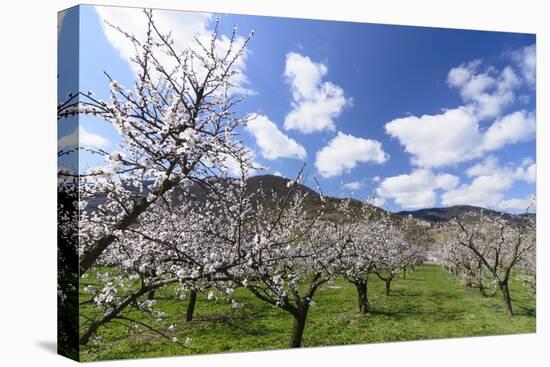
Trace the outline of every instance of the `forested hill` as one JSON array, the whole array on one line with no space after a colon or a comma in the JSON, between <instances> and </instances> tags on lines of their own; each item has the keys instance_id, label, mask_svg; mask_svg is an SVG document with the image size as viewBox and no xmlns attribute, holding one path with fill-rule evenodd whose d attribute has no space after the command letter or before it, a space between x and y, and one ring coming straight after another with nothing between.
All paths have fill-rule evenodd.
<instances>
[{"instance_id":1,"label":"forested hill","mask_svg":"<svg viewBox=\"0 0 550 367\"><path fill-rule=\"evenodd\" d=\"M457 206L434 208L421 209L413 211L403 211L391 213L397 217L406 218L410 216L418 220L431 223L443 223L457 217L464 217L468 221L477 221L481 213L490 216L501 217L512 222L521 222L523 214L512 214L475 206L463 205L457 205ZM284 197L289 179L272 175L260 175L254 176L248 179L249 188L250 192L254 192L261 186L266 192L275 191L278 197ZM315 190L303 185L298 185L298 190L307 192L311 204L317 204L320 200L319 195ZM327 197L329 210L341 199L332 197ZM355 205L359 205L359 201L354 201ZM473 215L470 216L464 216L469 213Z\"/></svg>"},{"instance_id":2,"label":"forested hill","mask_svg":"<svg viewBox=\"0 0 550 367\"><path fill-rule=\"evenodd\" d=\"M507 220L514 222L520 222L522 217L520 214L511 214L475 206L461 205L449 207L420 209L413 211L402 211L390 213L396 220L400 221L411 216L418 220L434 224L447 222L453 218L463 216L468 213L473 213L473 215L468 217L468 221L476 221L482 211L485 215L496 216L500 216ZM258 189L262 188L266 195L267 200L273 200L272 192L276 198L281 199L285 197L288 189L287 185L290 180L287 178L268 174L253 176L247 179L247 189L250 194L256 193ZM311 209L318 208L321 202L321 198L318 192L305 185L299 184L294 189L301 193L307 193L306 208ZM198 183L196 183L186 189L193 196L195 200L202 201L206 198L206 189ZM325 211L328 215L335 214L336 205L343 199L332 197L325 197L326 200ZM93 208L104 202L105 197L97 197L89 201L89 207ZM182 191L176 190L173 195L173 200L177 203ZM352 207L360 208L360 203L358 200L352 199ZM214 178L217 180L223 180L227 182L234 179L228 178ZM379 208L381 214L385 209Z\"/></svg>"},{"instance_id":3,"label":"forested hill","mask_svg":"<svg viewBox=\"0 0 550 367\"><path fill-rule=\"evenodd\" d=\"M258 192L259 188L263 190L265 195L264 197L267 202L264 204L269 206L275 199L281 200L287 195L289 179L283 177L272 175L258 175L247 178L247 191L252 195ZM305 202L306 210L312 212L319 208L321 204L321 196L318 192L307 186L302 184L298 184L294 187L294 191L303 194L307 194ZM327 216L336 215L336 206L343 199L333 197L325 196L325 206L324 211ZM191 186L188 190L196 200L201 201L205 199L206 195L206 190L198 183ZM356 199L352 199L351 204L352 208L359 209L362 203ZM172 200L178 201L176 198L181 192L175 192ZM401 221L401 216L391 214L396 220ZM377 208L381 214L385 209ZM230 178L222 179L229 182ZM220 178L215 179L220 180Z\"/></svg>"},{"instance_id":4,"label":"forested hill","mask_svg":"<svg viewBox=\"0 0 550 367\"><path fill-rule=\"evenodd\" d=\"M468 221L478 221L480 214L491 216L498 216L512 222L519 222L523 219L523 214L512 214L474 206L464 205L457 205L457 206L421 209L413 211L401 211L394 214L404 217L411 216L416 219L432 223L443 223L457 217L463 217L468 219ZM465 215L469 213L473 214L470 217ZM527 215L536 215L531 213Z\"/></svg>"}]
</instances>

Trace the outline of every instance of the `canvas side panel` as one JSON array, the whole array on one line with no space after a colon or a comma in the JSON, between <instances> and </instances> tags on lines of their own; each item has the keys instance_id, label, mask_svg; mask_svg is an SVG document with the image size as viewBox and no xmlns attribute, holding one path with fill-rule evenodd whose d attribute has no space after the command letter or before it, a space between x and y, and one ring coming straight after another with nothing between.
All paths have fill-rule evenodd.
<instances>
[{"instance_id":1,"label":"canvas side panel","mask_svg":"<svg viewBox=\"0 0 550 367\"><path fill-rule=\"evenodd\" d=\"M79 279L78 268L79 188L79 156L78 152L79 140L79 120L78 116L79 88L79 7L74 7L58 12L58 99L57 112L58 134L58 234L58 287L57 291L58 299L58 345L57 349L59 354L74 360L79 360L79 296L78 291Z\"/></svg>"}]
</instances>

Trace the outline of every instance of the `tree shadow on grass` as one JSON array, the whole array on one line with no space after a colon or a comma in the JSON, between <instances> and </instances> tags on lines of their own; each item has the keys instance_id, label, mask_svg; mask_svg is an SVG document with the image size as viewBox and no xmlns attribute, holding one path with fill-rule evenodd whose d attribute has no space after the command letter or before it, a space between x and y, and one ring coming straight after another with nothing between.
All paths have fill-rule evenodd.
<instances>
[{"instance_id":1,"label":"tree shadow on grass","mask_svg":"<svg viewBox=\"0 0 550 367\"><path fill-rule=\"evenodd\" d=\"M466 310L439 310L425 310L420 307L410 304L405 304L395 309L389 310L378 308L371 308L368 314L375 316L384 316L397 321L414 318L424 322L447 321L458 320L464 317Z\"/></svg>"},{"instance_id":2,"label":"tree shadow on grass","mask_svg":"<svg viewBox=\"0 0 550 367\"><path fill-rule=\"evenodd\" d=\"M227 326L230 326L228 330L230 335L240 336L245 335L259 337L268 335L271 331L269 329L264 327L259 327L256 323L250 322L252 321L242 323L242 321L236 322L229 321Z\"/></svg>"},{"instance_id":3,"label":"tree shadow on grass","mask_svg":"<svg viewBox=\"0 0 550 367\"><path fill-rule=\"evenodd\" d=\"M224 332L235 337L241 337L243 334L253 336L259 336L259 337L268 335L270 331L267 327L258 325L257 321L266 319L273 315L267 309L263 309L249 310L242 310L230 314L224 313L207 315L199 317L195 317L191 323L200 324L206 324L213 321L219 325L223 325ZM285 317L285 315L275 315L278 317Z\"/></svg>"},{"instance_id":4,"label":"tree shadow on grass","mask_svg":"<svg viewBox=\"0 0 550 367\"><path fill-rule=\"evenodd\" d=\"M231 320L232 318L230 315L226 314L218 314L216 315L207 315L199 317L193 317L195 318L191 321L185 322L187 323L208 322L216 322L225 323Z\"/></svg>"},{"instance_id":5,"label":"tree shadow on grass","mask_svg":"<svg viewBox=\"0 0 550 367\"><path fill-rule=\"evenodd\" d=\"M521 310L520 312L516 312L516 315L520 316L536 317L536 309L537 308L533 307L520 306L516 308L519 310Z\"/></svg>"},{"instance_id":6,"label":"tree shadow on grass","mask_svg":"<svg viewBox=\"0 0 550 367\"><path fill-rule=\"evenodd\" d=\"M424 295L424 293L422 292L417 291L413 291L409 289L401 289L397 288L391 290L390 293L389 297L402 298L415 297Z\"/></svg>"}]
</instances>

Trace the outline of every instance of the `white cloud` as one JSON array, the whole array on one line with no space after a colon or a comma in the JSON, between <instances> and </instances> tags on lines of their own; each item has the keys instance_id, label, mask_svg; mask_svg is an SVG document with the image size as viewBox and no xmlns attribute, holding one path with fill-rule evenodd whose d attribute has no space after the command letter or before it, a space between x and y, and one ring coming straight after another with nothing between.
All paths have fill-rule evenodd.
<instances>
[{"instance_id":1,"label":"white cloud","mask_svg":"<svg viewBox=\"0 0 550 367\"><path fill-rule=\"evenodd\" d=\"M417 166L429 168L443 166L472 159L472 153L481 145L482 137L475 117L470 108L460 107L455 109L448 110L441 114L436 115L410 116L396 119L387 123L385 127L386 133L392 137L397 138L404 147L406 152L412 155L412 163Z\"/></svg>"},{"instance_id":2,"label":"white cloud","mask_svg":"<svg viewBox=\"0 0 550 367\"><path fill-rule=\"evenodd\" d=\"M517 167L507 166L500 166L497 158L491 155L481 162L469 168L466 172L467 175L473 178L470 184L464 184L455 189L449 190L441 195L441 203L446 206L461 205L469 205L500 208L504 200L506 191L512 188L515 181L535 182L536 164L529 159L525 160Z\"/></svg>"},{"instance_id":3,"label":"white cloud","mask_svg":"<svg viewBox=\"0 0 550 367\"><path fill-rule=\"evenodd\" d=\"M515 198L511 199L503 200L499 203L497 207L500 209L504 210L523 211L527 210L527 209L533 202L532 198L528 197L523 199Z\"/></svg>"},{"instance_id":4,"label":"white cloud","mask_svg":"<svg viewBox=\"0 0 550 367\"><path fill-rule=\"evenodd\" d=\"M523 78L525 79L529 86L534 87L536 79L536 47L534 43L533 45L527 46L521 49L514 52L513 57L518 64L520 69L522 73Z\"/></svg>"},{"instance_id":5,"label":"white cloud","mask_svg":"<svg viewBox=\"0 0 550 367\"><path fill-rule=\"evenodd\" d=\"M417 169L408 174L404 174L386 178L382 181L376 191L379 198L386 199L393 199L395 203L406 209L414 209L432 207L436 204L437 198L436 190L448 190L456 187L459 183L459 177L449 174L435 174L429 170L425 169Z\"/></svg>"},{"instance_id":6,"label":"white cloud","mask_svg":"<svg viewBox=\"0 0 550 367\"><path fill-rule=\"evenodd\" d=\"M343 188L349 190L359 190L363 188L365 186L364 183L363 183L359 181L351 181L353 182L346 183L342 185Z\"/></svg>"},{"instance_id":7,"label":"white cloud","mask_svg":"<svg viewBox=\"0 0 550 367\"><path fill-rule=\"evenodd\" d=\"M532 183L536 181L536 165L531 158L524 159L515 169L512 165L500 166L498 158L492 155L487 157L482 161L472 166L465 171L468 177L475 177L493 175L491 176L498 175L508 177L516 180L520 180Z\"/></svg>"},{"instance_id":8,"label":"white cloud","mask_svg":"<svg viewBox=\"0 0 550 367\"><path fill-rule=\"evenodd\" d=\"M372 181L374 182L378 182L382 179L378 176L376 176L372 178Z\"/></svg>"},{"instance_id":9,"label":"white cloud","mask_svg":"<svg viewBox=\"0 0 550 367\"><path fill-rule=\"evenodd\" d=\"M497 120L489 127L485 134L484 139L483 148L487 151L499 149L505 145L528 141L535 138L536 122L535 115L522 110L523 111L516 111Z\"/></svg>"},{"instance_id":10,"label":"white cloud","mask_svg":"<svg viewBox=\"0 0 550 367\"><path fill-rule=\"evenodd\" d=\"M242 175L242 169L241 165L237 159L232 156L228 154L222 154L220 157L223 161L227 169L227 172L230 176L239 177ZM263 169L264 167L259 163L255 159L255 154L252 150L245 148L247 154L252 166L247 168L245 174L247 176L252 176L256 174L258 169Z\"/></svg>"},{"instance_id":11,"label":"white cloud","mask_svg":"<svg viewBox=\"0 0 550 367\"><path fill-rule=\"evenodd\" d=\"M497 150L506 145L529 141L534 138L536 125L534 114L523 111L517 111L498 119L485 131L480 130L479 121L471 108L463 107L449 110L437 115L410 116L396 119L387 123L385 127L386 133L392 137L397 138L411 156L411 163L419 167L432 168L446 166L471 160L479 157L488 152Z\"/></svg>"},{"instance_id":12,"label":"white cloud","mask_svg":"<svg viewBox=\"0 0 550 367\"><path fill-rule=\"evenodd\" d=\"M285 117L284 126L286 130L295 129L305 133L309 133L326 130L333 131L335 130L334 120L339 116L346 105L350 102L345 96L342 88L328 81L322 81L327 72L327 67L321 63L315 63L309 57L293 52L289 52L286 57L286 64L284 74L291 87L293 99L293 110Z\"/></svg>"},{"instance_id":13,"label":"white cloud","mask_svg":"<svg viewBox=\"0 0 550 367\"><path fill-rule=\"evenodd\" d=\"M100 135L89 131L82 126L80 126L79 131L79 137L80 145L83 146L103 148L107 147L109 145L109 141L107 139Z\"/></svg>"},{"instance_id":14,"label":"white cloud","mask_svg":"<svg viewBox=\"0 0 550 367\"><path fill-rule=\"evenodd\" d=\"M531 163L528 161L530 163L524 163L513 172L513 177L518 180L521 180L532 183L536 182L536 163Z\"/></svg>"},{"instance_id":15,"label":"white cloud","mask_svg":"<svg viewBox=\"0 0 550 367\"><path fill-rule=\"evenodd\" d=\"M497 157L491 155L487 157L481 162L474 165L470 167L466 170L466 175L470 177L475 177L485 175L489 175L502 172L502 168L499 166L499 162Z\"/></svg>"},{"instance_id":16,"label":"white cloud","mask_svg":"<svg viewBox=\"0 0 550 367\"><path fill-rule=\"evenodd\" d=\"M465 99L470 99L474 98L495 84L495 81L492 77L485 73L477 73L478 70L482 62L481 60L475 60L468 63L462 64L459 66L451 69L448 74L447 81L450 86L459 89L461 96Z\"/></svg>"},{"instance_id":17,"label":"white cloud","mask_svg":"<svg viewBox=\"0 0 550 367\"><path fill-rule=\"evenodd\" d=\"M283 174L279 171L275 171L274 170L273 175L281 177L283 177Z\"/></svg>"},{"instance_id":18,"label":"white cloud","mask_svg":"<svg viewBox=\"0 0 550 367\"><path fill-rule=\"evenodd\" d=\"M80 125L78 131L76 128L73 132L58 139L58 150L75 148L78 146L93 148L99 148L104 149L109 145L109 141L101 135L91 132Z\"/></svg>"},{"instance_id":19,"label":"white cloud","mask_svg":"<svg viewBox=\"0 0 550 367\"><path fill-rule=\"evenodd\" d=\"M137 8L106 6L94 6L100 18L105 35L113 47L119 52L123 59L128 60L135 55L136 51L132 43L123 35L118 31L107 24L106 22L119 27L123 30L133 35L139 40L145 40L147 29L147 19L142 9ZM190 45L195 43L194 37L209 34L209 24L213 14L207 13L162 10L154 10L153 15L156 23L162 32L166 33L172 29L176 50L184 50ZM135 63L131 63L132 67Z\"/></svg>"},{"instance_id":20,"label":"white cloud","mask_svg":"<svg viewBox=\"0 0 550 367\"><path fill-rule=\"evenodd\" d=\"M192 48L199 51L195 36L205 45L209 46L212 33L212 13L206 13L154 9L153 14L154 21L161 33L167 34L171 32L174 43L173 47L177 52ZM130 68L137 74L139 67L129 60L137 54L134 46L126 37L106 23L107 22L133 35L139 40L146 40L147 19L142 9L136 8L105 6L94 6L100 18L105 36L114 49L118 51L123 59L128 61ZM234 67L237 73L231 77L231 82L235 87L231 92L251 94L255 93L245 87L248 82L245 72L248 53L244 52L235 62ZM166 70L171 70L175 65L174 59L163 52L155 52L155 56ZM220 57L227 52L230 42L230 38L224 35L220 35L217 41L217 53ZM244 44L244 37L236 36L235 45L232 52L235 53ZM193 65L195 72L199 75L207 71L200 66L199 60L195 60ZM159 72L152 70L153 78Z\"/></svg>"},{"instance_id":21,"label":"white cloud","mask_svg":"<svg viewBox=\"0 0 550 367\"><path fill-rule=\"evenodd\" d=\"M374 197L372 200L372 205L379 207L383 207L384 203L385 205L386 200L383 198L378 197Z\"/></svg>"},{"instance_id":22,"label":"white cloud","mask_svg":"<svg viewBox=\"0 0 550 367\"><path fill-rule=\"evenodd\" d=\"M279 130L276 124L269 120L268 116L260 115L255 115L247 124L246 129L254 136L264 158L272 160L280 158L289 158L306 159L307 156L305 148L294 140L285 135L284 133Z\"/></svg>"},{"instance_id":23,"label":"white cloud","mask_svg":"<svg viewBox=\"0 0 550 367\"><path fill-rule=\"evenodd\" d=\"M471 107L477 118L482 119L495 117L500 115L504 109L515 100L514 90L521 85L520 79L511 67L507 66L498 74L494 68L488 68L485 72L480 72L481 60L476 60L471 62L461 65L450 70L447 80L449 86L458 90L465 103Z\"/></svg>"},{"instance_id":24,"label":"white cloud","mask_svg":"<svg viewBox=\"0 0 550 367\"><path fill-rule=\"evenodd\" d=\"M448 86L458 91L464 103L463 105L434 115L409 116L392 120L385 125L386 133L393 137L397 138L411 156L411 161L414 165L425 168L433 168L456 164L480 157L489 152L500 149L506 145L520 143L532 140L535 136L535 113L521 110L509 113L505 110L518 98L524 104L527 97L523 94L516 98L516 94L523 86L532 84L534 79L535 58L533 45L511 53L514 63L499 70L491 66L485 66L481 59L462 64L450 70L447 77ZM481 126L487 119L493 119L487 129Z\"/></svg>"},{"instance_id":25,"label":"white cloud","mask_svg":"<svg viewBox=\"0 0 550 367\"><path fill-rule=\"evenodd\" d=\"M364 163L373 162L379 164L384 163L389 157L382 149L381 143L375 140L361 138L339 132L327 145L317 152L316 156L315 165L322 177L330 177L337 176L352 169L359 163Z\"/></svg>"},{"instance_id":26,"label":"white cloud","mask_svg":"<svg viewBox=\"0 0 550 367\"><path fill-rule=\"evenodd\" d=\"M448 191L442 194L441 201L444 206L462 205L471 205L485 207L495 207L504 197L504 191L508 190L513 185L513 178L504 176L497 174L493 175L486 175L475 177L469 185L466 184L454 190Z\"/></svg>"},{"instance_id":27,"label":"white cloud","mask_svg":"<svg viewBox=\"0 0 550 367\"><path fill-rule=\"evenodd\" d=\"M327 72L327 67L321 63L314 63L309 57L293 52L291 52L286 55L286 63L284 75L290 83L292 88L292 92L294 100L306 99L315 94L323 78Z\"/></svg>"},{"instance_id":28,"label":"white cloud","mask_svg":"<svg viewBox=\"0 0 550 367\"><path fill-rule=\"evenodd\" d=\"M76 129L71 133L63 136L58 139L58 150L69 149L73 149L77 147L78 145L78 130Z\"/></svg>"},{"instance_id":29,"label":"white cloud","mask_svg":"<svg viewBox=\"0 0 550 367\"><path fill-rule=\"evenodd\" d=\"M511 53L512 64L504 67L499 72L495 67L489 66L482 70L483 60L476 60L462 64L450 70L447 80L449 86L458 90L465 103L474 109L476 116L481 120L500 116L507 107L516 100L516 92L523 85L534 86L535 81L536 63L535 45L531 45L515 51Z\"/></svg>"}]
</instances>

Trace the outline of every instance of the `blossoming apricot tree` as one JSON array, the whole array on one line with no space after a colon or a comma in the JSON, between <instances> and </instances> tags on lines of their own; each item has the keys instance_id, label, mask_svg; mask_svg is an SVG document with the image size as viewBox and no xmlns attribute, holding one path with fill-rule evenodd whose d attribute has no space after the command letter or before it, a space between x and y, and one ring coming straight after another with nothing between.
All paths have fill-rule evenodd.
<instances>
[{"instance_id":1,"label":"blossoming apricot tree","mask_svg":"<svg viewBox=\"0 0 550 367\"><path fill-rule=\"evenodd\" d=\"M175 49L171 33L161 33L150 10L144 10L146 21L146 38L141 40L115 26L137 50L132 60L137 70L137 80L132 89L127 89L106 73L110 86L110 101L103 100L90 93L80 93L80 104L62 112L62 116L78 113L103 119L119 132L121 140L119 151L109 152L96 148L78 147L74 150L105 157L106 165L78 173L81 210L87 208L87 213L80 218L81 227L79 233L80 275L85 274L107 248L128 228L137 224L140 216L184 181L199 181L211 175L224 175L229 161L250 165L250 158L246 149L235 136L238 128L246 123L248 117L235 116L234 108L243 98L235 92L233 80L239 76L236 65L243 56L251 35L245 39L237 37L235 28L229 41L220 46L218 41L220 37L217 22L209 42L196 38L196 43L183 50Z\"/></svg>"}]
</instances>

